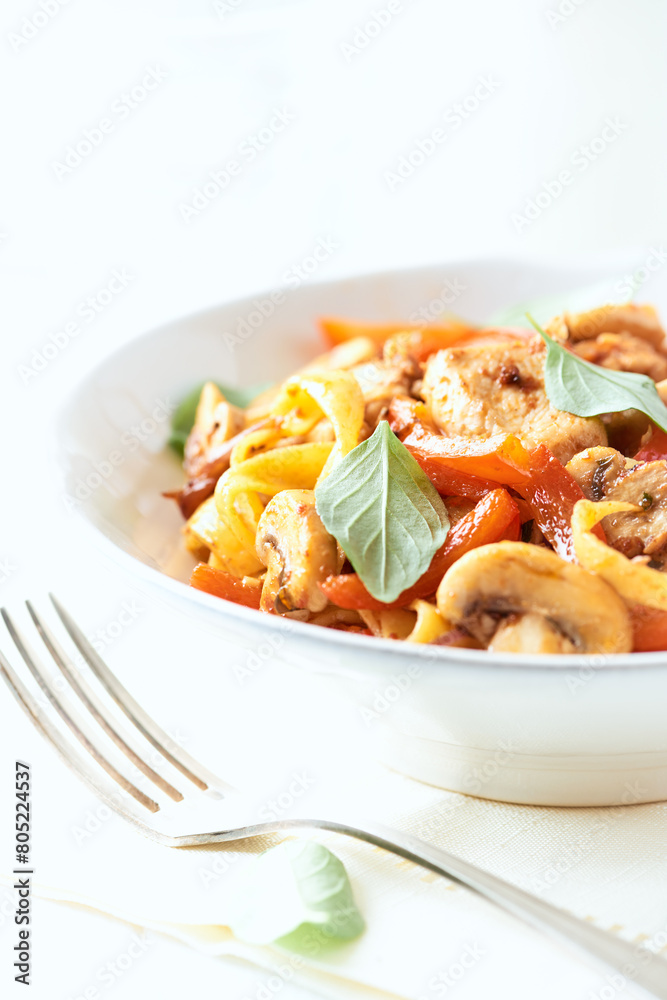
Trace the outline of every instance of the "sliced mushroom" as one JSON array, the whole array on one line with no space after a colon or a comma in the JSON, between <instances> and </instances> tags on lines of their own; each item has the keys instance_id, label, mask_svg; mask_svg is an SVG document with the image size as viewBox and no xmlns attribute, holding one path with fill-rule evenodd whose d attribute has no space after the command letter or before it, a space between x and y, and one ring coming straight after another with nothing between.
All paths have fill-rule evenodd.
<instances>
[{"instance_id":1,"label":"sliced mushroom","mask_svg":"<svg viewBox=\"0 0 667 1000\"><path fill-rule=\"evenodd\" d=\"M326 530L316 510L314 492L310 490L284 490L273 497L259 520L256 539L257 556L267 568L262 592L261 609L268 612L283 613L300 609L316 612L322 611L327 605L327 599L318 585L328 576L336 573L339 565L337 541Z\"/></svg>"},{"instance_id":2,"label":"sliced mushroom","mask_svg":"<svg viewBox=\"0 0 667 1000\"><path fill-rule=\"evenodd\" d=\"M492 640L503 617L511 614L540 616L568 640L572 647L571 652L604 653L629 652L632 648L632 632L628 612L623 601L613 589L599 577L574 564L565 562L551 550L521 542L501 542L480 547L466 554L449 569L438 588L437 603L440 614L455 627L462 626L486 645ZM540 652L544 634L528 627L523 633L520 652Z\"/></svg>"},{"instance_id":3,"label":"sliced mushroom","mask_svg":"<svg viewBox=\"0 0 667 1000\"><path fill-rule=\"evenodd\" d=\"M195 417L195 421L185 446L184 469L190 479L200 475L220 445L229 440L242 430L245 424L244 412L227 401L214 383L208 382L203 386Z\"/></svg>"},{"instance_id":4,"label":"sliced mushroom","mask_svg":"<svg viewBox=\"0 0 667 1000\"><path fill-rule=\"evenodd\" d=\"M634 504L642 509L638 512L622 513L605 518L602 524L609 543L630 558L642 555L649 557L663 568L667 557L667 461L659 460L639 464L618 478L604 494L604 499L612 501L622 501Z\"/></svg>"},{"instance_id":5,"label":"sliced mushroom","mask_svg":"<svg viewBox=\"0 0 667 1000\"><path fill-rule=\"evenodd\" d=\"M567 468L580 485L586 498L596 502L604 500L632 503L638 509L606 517L602 523L608 543L629 558L643 557L654 562L654 568L664 569L667 562L667 461L638 462L623 457L619 452L606 448L595 448L579 453L568 463Z\"/></svg>"},{"instance_id":6,"label":"sliced mushroom","mask_svg":"<svg viewBox=\"0 0 667 1000\"><path fill-rule=\"evenodd\" d=\"M522 615L514 614L509 616L501 622L488 645L489 651L510 653L530 651L535 653L570 654L578 652L575 645L560 629L540 614L530 612Z\"/></svg>"},{"instance_id":7,"label":"sliced mushroom","mask_svg":"<svg viewBox=\"0 0 667 1000\"><path fill-rule=\"evenodd\" d=\"M584 450L576 454L567 464L567 470L577 482L588 499L598 501L604 497L608 489L618 477L626 469L626 461L623 455L615 449L606 447L592 447Z\"/></svg>"}]
</instances>

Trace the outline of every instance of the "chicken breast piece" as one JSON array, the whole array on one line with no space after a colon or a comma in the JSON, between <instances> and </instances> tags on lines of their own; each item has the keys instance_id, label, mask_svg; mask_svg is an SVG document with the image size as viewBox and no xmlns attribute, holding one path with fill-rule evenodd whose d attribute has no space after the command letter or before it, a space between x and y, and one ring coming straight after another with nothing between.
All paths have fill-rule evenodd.
<instances>
[{"instance_id":1,"label":"chicken breast piece","mask_svg":"<svg viewBox=\"0 0 667 1000\"><path fill-rule=\"evenodd\" d=\"M507 341L496 344L470 345L441 350L430 358L427 364L422 389L422 394L438 427L447 435L483 438L500 433L513 433L529 448L544 442L561 462L565 463L584 448L607 445L606 431L599 418L583 418L555 409L547 398L544 386L545 347L536 338L534 342Z\"/></svg>"},{"instance_id":2,"label":"chicken breast piece","mask_svg":"<svg viewBox=\"0 0 667 1000\"><path fill-rule=\"evenodd\" d=\"M647 375L657 382L667 378L667 356L646 340L633 334L623 332L619 333L603 333L592 339L580 341L572 345L572 350L581 357L590 362L613 370L639 373Z\"/></svg>"},{"instance_id":3,"label":"chicken breast piece","mask_svg":"<svg viewBox=\"0 0 667 1000\"><path fill-rule=\"evenodd\" d=\"M365 421L370 429L374 429L382 415L395 396L411 394L413 384L420 373L419 368L409 359L398 358L392 362L383 359L373 360L351 369L362 390L365 406Z\"/></svg>"},{"instance_id":4,"label":"chicken breast piece","mask_svg":"<svg viewBox=\"0 0 667 1000\"><path fill-rule=\"evenodd\" d=\"M628 333L657 347L664 346L665 332L659 320L655 309L651 306L629 303L624 305L606 305L589 311L576 314L566 313L563 318L571 341L576 342L593 338L605 333Z\"/></svg>"}]
</instances>

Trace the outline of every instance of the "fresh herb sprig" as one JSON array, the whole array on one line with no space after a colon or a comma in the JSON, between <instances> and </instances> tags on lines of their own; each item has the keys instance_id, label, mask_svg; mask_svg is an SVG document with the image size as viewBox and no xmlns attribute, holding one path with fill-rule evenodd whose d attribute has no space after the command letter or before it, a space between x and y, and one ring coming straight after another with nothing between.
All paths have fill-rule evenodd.
<instances>
[{"instance_id":1,"label":"fresh herb sprig","mask_svg":"<svg viewBox=\"0 0 667 1000\"><path fill-rule=\"evenodd\" d=\"M648 376L636 373L611 370L591 363L564 348L551 337L545 331L529 314L528 319L546 344L547 354L545 365L545 388L548 399L555 408L583 417L589 417L631 409L639 410L647 416L662 430L667 431L667 408L661 399L654 381Z\"/></svg>"},{"instance_id":2,"label":"fresh herb sprig","mask_svg":"<svg viewBox=\"0 0 667 1000\"><path fill-rule=\"evenodd\" d=\"M401 592L415 583L428 567L435 553L445 540L449 529L447 510L434 486L407 449L391 431L386 421L381 421L371 437L357 446L336 464L330 474L316 489L317 510L326 528L338 541L369 592L378 600L388 602L395 600Z\"/></svg>"},{"instance_id":3,"label":"fresh herb sprig","mask_svg":"<svg viewBox=\"0 0 667 1000\"><path fill-rule=\"evenodd\" d=\"M276 941L290 950L297 950L315 941L323 945L335 945L358 937L364 929L364 921L355 903L351 885L342 862L323 845L307 840L284 842L260 855L241 871L230 893L228 923L235 936L245 942L266 945Z\"/></svg>"}]
</instances>

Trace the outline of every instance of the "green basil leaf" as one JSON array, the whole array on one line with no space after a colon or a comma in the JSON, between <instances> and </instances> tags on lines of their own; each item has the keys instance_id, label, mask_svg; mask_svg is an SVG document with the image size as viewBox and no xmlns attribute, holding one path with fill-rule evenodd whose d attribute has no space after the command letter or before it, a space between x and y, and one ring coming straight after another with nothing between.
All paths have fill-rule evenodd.
<instances>
[{"instance_id":1,"label":"green basil leaf","mask_svg":"<svg viewBox=\"0 0 667 1000\"><path fill-rule=\"evenodd\" d=\"M167 444L183 459L185 444L195 421L196 410L204 383L201 383L184 398L174 412L171 423L171 435ZM245 409L254 398L271 386L271 382L248 388L237 388L229 387L216 383L227 400L234 405Z\"/></svg>"},{"instance_id":2,"label":"green basil leaf","mask_svg":"<svg viewBox=\"0 0 667 1000\"><path fill-rule=\"evenodd\" d=\"M320 941L348 941L358 936L364 929L364 921L356 906L348 877L342 862L324 846L312 841L287 841L263 853L244 869L231 896L228 924L237 938L248 943L263 944L279 941L298 950L299 944L308 933L316 933Z\"/></svg>"},{"instance_id":3,"label":"green basil leaf","mask_svg":"<svg viewBox=\"0 0 667 1000\"><path fill-rule=\"evenodd\" d=\"M547 346L547 356L545 364L545 388L548 399L555 408L583 417L589 417L630 409L637 409L646 415L663 430L667 431L667 410L659 395L654 381L647 375L613 370L595 365L568 351L547 334L535 320L527 316Z\"/></svg>"},{"instance_id":4,"label":"green basil leaf","mask_svg":"<svg viewBox=\"0 0 667 1000\"><path fill-rule=\"evenodd\" d=\"M443 544L449 529L449 520L445 506L432 483L406 448L392 432L387 421L381 421L370 439L361 443L336 464L330 474L315 491L317 510L327 530L337 539L365 586L376 599L388 602L395 600L401 592L415 583L428 567L437 549Z\"/></svg>"}]
</instances>

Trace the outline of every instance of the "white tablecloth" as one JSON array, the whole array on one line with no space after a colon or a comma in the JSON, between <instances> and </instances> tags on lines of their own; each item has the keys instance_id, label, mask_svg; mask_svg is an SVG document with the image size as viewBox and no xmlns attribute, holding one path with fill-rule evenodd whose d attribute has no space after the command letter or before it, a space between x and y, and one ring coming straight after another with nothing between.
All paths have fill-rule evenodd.
<instances>
[{"instance_id":1,"label":"white tablecloth","mask_svg":"<svg viewBox=\"0 0 667 1000\"><path fill-rule=\"evenodd\" d=\"M63 508L48 431L55 413L75 382L128 337L174 316L276 283L324 238L338 244L314 278L406 264L492 254L571 258L631 246L647 257L658 249L667 219L663 174L667 139L659 124L665 95L664 6L651 0L631 9L621 2L462 4L415 0L387 3L169 0L6 2L3 6L3 203L0 212L0 256L3 363L0 369L4 454L0 595L11 607L50 588L67 600L135 692L189 748L238 784L269 778L278 790L295 768L309 768L325 782L336 777L317 721L308 721L298 699L280 720L273 709L285 668L267 669L242 687L229 675L230 651L136 590L132 581L106 568ZM446 796L387 777L424 833L575 910L633 937L659 935L667 923L664 901L663 806L633 807L622 821L590 831L599 818L575 811L566 815L463 800L432 823ZM268 970L197 953L151 930L149 948L134 947L130 926L59 903L35 903L33 997L83 997L88 988L129 998L148 996L262 997ZM392 878L374 869L367 900L377 935L443 920L443 959L423 972L423 996L445 995L428 984L456 964L463 949L482 936L489 954L455 987L459 997L603 996L604 979L456 892L434 883L426 903L419 873L382 915L382 889ZM3 805L14 755L35 761L35 850L54 829L70 849L96 805L30 731L6 693L0 691ZM132 870L131 841L109 820L91 841L123 871ZM0 890L1 979L15 995L8 962L14 931L5 890ZM281 984L280 998L324 995L322 982ZM140 954L121 975L100 979L99 970L129 949ZM194 646L202 666L190 700L183 692L185 663L189 671ZM335 845L359 880L365 869L355 848ZM315 696L305 678L290 678L305 698ZM6 868L8 827L3 823L0 868ZM265 754L271 736L280 735L281 754ZM288 732L303 734L294 746L283 738ZM332 704L327 725L345 708ZM195 698L208 693L200 716Z\"/></svg>"}]
</instances>

